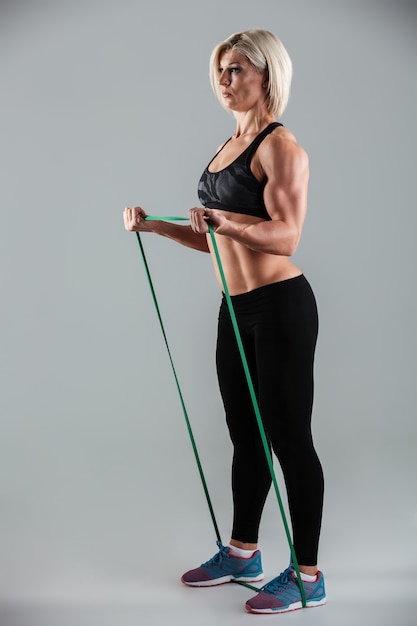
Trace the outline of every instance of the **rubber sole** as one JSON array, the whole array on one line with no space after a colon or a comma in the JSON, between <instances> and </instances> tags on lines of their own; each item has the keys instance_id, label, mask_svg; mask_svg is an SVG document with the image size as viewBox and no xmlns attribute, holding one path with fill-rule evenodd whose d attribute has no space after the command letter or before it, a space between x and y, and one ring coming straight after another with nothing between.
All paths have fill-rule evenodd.
<instances>
[{"instance_id":1,"label":"rubber sole","mask_svg":"<svg viewBox=\"0 0 417 626\"><path fill-rule=\"evenodd\" d=\"M194 587L211 587L229 583L234 581L239 582L258 582L264 580L264 574L261 574L256 577L242 577L224 576L220 578L215 579L206 581L188 582L181 578L181 581L184 585Z\"/></svg>"}]
</instances>

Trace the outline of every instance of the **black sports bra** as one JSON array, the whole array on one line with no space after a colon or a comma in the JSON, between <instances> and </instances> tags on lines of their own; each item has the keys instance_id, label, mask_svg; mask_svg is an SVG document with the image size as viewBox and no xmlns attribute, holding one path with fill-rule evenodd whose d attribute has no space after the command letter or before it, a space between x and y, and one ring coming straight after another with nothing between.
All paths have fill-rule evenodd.
<instances>
[{"instance_id":1,"label":"black sports bra","mask_svg":"<svg viewBox=\"0 0 417 626\"><path fill-rule=\"evenodd\" d=\"M277 122L273 122L264 129L242 153L228 166L217 172L209 172L209 167L215 157L210 162L204 171L198 185L198 197L204 207L222 210L259 217L267 220L271 219L266 209L263 198L264 183L260 183L253 174L250 168L251 161L256 150L265 137L281 124ZM220 150L228 143L229 139Z\"/></svg>"}]
</instances>

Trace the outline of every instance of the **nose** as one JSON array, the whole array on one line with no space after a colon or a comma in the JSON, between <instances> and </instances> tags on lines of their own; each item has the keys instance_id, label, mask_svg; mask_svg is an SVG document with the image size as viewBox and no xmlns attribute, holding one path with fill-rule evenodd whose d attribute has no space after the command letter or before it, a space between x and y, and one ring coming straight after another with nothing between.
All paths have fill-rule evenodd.
<instances>
[{"instance_id":1,"label":"nose","mask_svg":"<svg viewBox=\"0 0 417 626\"><path fill-rule=\"evenodd\" d=\"M219 85L229 85L231 81L230 82L230 78L224 70L220 75L218 81Z\"/></svg>"}]
</instances>

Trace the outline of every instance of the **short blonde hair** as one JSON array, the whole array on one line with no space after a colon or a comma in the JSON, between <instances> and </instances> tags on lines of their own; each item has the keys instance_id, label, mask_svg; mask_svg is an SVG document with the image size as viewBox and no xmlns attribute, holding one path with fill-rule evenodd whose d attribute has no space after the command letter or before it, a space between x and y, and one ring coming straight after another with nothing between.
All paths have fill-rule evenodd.
<instances>
[{"instance_id":1,"label":"short blonde hair","mask_svg":"<svg viewBox=\"0 0 417 626\"><path fill-rule=\"evenodd\" d=\"M292 62L286 50L280 40L270 31L259 29L252 29L233 34L224 41L216 46L211 54L210 61L210 83L217 98L223 106L223 100L221 96L221 90L218 83L220 58L227 50L235 50L240 54L248 59L258 72L268 71L268 87L266 101L267 110L276 117L280 117L283 113L288 102L292 77Z\"/></svg>"}]
</instances>

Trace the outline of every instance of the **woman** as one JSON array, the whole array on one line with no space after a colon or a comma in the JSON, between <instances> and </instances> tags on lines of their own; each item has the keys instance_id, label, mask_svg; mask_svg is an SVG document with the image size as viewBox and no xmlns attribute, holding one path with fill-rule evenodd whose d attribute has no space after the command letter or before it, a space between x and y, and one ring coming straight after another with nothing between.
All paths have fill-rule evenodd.
<instances>
[{"instance_id":1,"label":"woman","mask_svg":"<svg viewBox=\"0 0 417 626\"><path fill-rule=\"evenodd\" d=\"M213 254L208 224L213 228L258 400L264 427L270 444L280 463L285 480L293 531L293 541L308 606L324 604L326 600L322 573L318 571L317 557L323 502L323 472L312 442L311 419L313 396L313 363L318 327L316 303L310 286L302 272L289 258L297 249L307 209L308 157L291 132L275 120L282 115L288 100L292 73L292 62L281 42L271 32L257 29L234 34L214 48L210 61L210 73L213 90L224 108L233 113L236 123L236 133L220 147L202 175L199 185L199 198L204 208L194 208L189 211L190 226L183 226L161 221L145 221L146 213L140 206L124 210L125 228L130 231L153 232L195 249ZM261 514L272 482L224 293L219 316L216 360L219 384L234 451L232 473L234 516L230 544L201 566L185 573L181 581L190 586L212 586L233 580L258 581L263 578L260 553L257 544ZM291 565L245 604L247 611L258 613L272 613L292 610L301 607L301 593L294 569ZM215 260L215 268L221 289L222 284Z\"/></svg>"}]
</instances>

